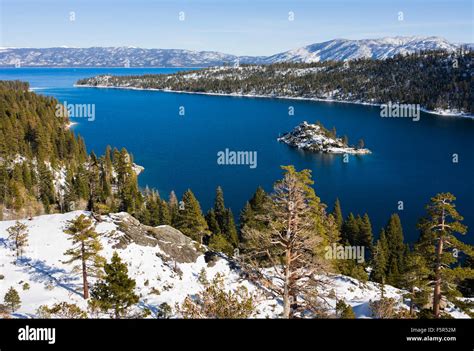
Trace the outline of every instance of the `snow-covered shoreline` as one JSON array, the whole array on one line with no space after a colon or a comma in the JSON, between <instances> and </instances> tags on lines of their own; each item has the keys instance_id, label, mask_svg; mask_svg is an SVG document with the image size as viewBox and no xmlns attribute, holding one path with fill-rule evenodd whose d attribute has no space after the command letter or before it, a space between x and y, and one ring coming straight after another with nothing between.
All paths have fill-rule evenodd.
<instances>
[{"instance_id":1,"label":"snow-covered shoreline","mask_svg":"<svg viewBox=\"0 0 474 351\"><path fill-rule=\"evenodd\" d=\"M251 98L258 98L281 99L307 101L313 101L331 103L339 103L361 105L378 107L384 105L381 103L375 103L360 101L339 100L327 98L311 98L303 97L281 96L275 96L256 94L222 93L206 92L195 92L167 89L143 88L124 86L89 85L82 85L74 84L73 87L85 88L118 89L148 91L154 91L170 93L178 93L191 94L217 96ZM421 108L420 110L425 113L443 117L450 117L465 118L474 120L474 114L464 113L458 112L454 113L449 111L444 111L429 110L425 108Z\"/></svg>"},{"instance_id":2,"label":"snow-covered shoreline","mask_svg":"<svg viewBox=\"0 0 474 351\"><path fill-rule=\"evenodd\" d=\"M335 136L329 136L320 125L310 124L308 122L304 121L293 129L292 131L284 134L277 139L278 141L299 149L314 152L319 152L337 154L346 154L363 155L372 153L369 149L363 147L359 148L351 147L344 143L342 139Z\"/></svg>"}]
</instances>

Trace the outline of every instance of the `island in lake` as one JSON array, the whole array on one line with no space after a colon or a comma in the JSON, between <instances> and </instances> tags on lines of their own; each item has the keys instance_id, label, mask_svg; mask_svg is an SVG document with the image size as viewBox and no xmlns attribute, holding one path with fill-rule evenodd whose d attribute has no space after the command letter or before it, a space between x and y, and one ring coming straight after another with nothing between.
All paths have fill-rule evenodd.
<instances>
[{"instance_id":1,"label":"island in lake","mask_svg":"<svg viewBox=\"0 0 474 351\"><path fill-rule=\"evenodd\" d=\"M364 147L364 142L360 140L357 147L350 147L346 138L337 138L335 131L330 131L323 127L320 123L312 124L304 121L293 129L292 131L284 134L277 139L278 141L283 142L293 147L304 150L315 152L333 153L342 154L371 154L370 150Z\"/></svg>"}]
</instances>

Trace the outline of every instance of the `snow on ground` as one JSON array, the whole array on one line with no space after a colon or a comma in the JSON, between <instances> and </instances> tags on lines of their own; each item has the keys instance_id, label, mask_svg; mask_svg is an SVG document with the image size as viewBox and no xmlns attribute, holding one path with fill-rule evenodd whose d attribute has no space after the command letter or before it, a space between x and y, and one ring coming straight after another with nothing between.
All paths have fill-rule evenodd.
<instances>
[{"instance_id":1,"label":"snow on ground","mask_svg":"<svg viewBox=\"0 0 474 351\"><path fill-rule=\"evenodd\" d=\"M87 309L87 302L81 297L82 287L81 276L72 272L72 264L64 264L67 258L63 253L71 247L67 236L63 231L68 221L82 214L91 215L84 211L75 211L64 214L45 215L22 221L29 228L29 244L22 258L15 265L14 252L9 247L10 243L7 239L7 231L16 221L0 221L0 304L8 289L13 286L19 293L22 303L21 308L12 316L19 318L34 318L36 309L41 305L50 305L65 301L76 304L83 309ZM231 289L243 284L253 293L257 289L251 282L239 280L239 274L231 268L227 259L223 258L219 259L212 265L207 264L202 253L193 263L179 263L164 259L166 255L160 246L143 246L133 242L122 248L114 248L123 234L116 222L130 215L124 213L103 216L103 221L96 224L96 231L101 234L101 242L104 248L102 254L108 261L116 250L123 261L127 263L130 276L137 281L136 291L140 297L139 307L148 307L154 316L159 310L159 304L166 303L174 309L176 303L181 303L187 295L197 293L204 288L199 279L200 272L204 269L208 281L220 272L225 278L225 288ZM324 276L328 283L325 287L326 292L333 290L337 299L343 299L352 306L357 317L366 318L371 316L369 302L380 298L379 284L371 282L363 283L353 278L340 275ZM258 302L258 317L277 317L282 310L280 301L275 299L267 300L261 293ZM395 298L402 308L408 308L407 302L402 300L403 291L390 286L385 286L385 296ZM457 318L468 318L465 314L451 308L452 315ZM329 304L334 308L336 299L328 299ZM29 283L29 289L22 288L25 283ZM94 284L94 278L89 281Z\"/></svg>"},{"instance_id":2,"label":"snow on ground","mask_svg":"<svg viewBox=\"0 0 474 351\"><path fill-rule=\"evenodd\" d=\"M82 214L90 215L83 211L76 211L63 214L45 215L22 221L29 228L29 244L23 256L15 266L14 261L14 252L9 248L7 228L14 225L15 221L0 221L0 274L4 276L0 281L0 300L12 285L19 293L23 304L15 314L16 317L33 317L37 308L41 305L50 305L64 301L76 304L86 310L87 304L81 296L82 288L81 276L72 272L73 264L64 264L68 257L63 254L71 246L67 235L63 233L67 221L71 220ZM109 261L114 251L117 251L122 260L127 263L130 276L137 280L137 292L140 296L140 306L149 308L152 312L157 312L160 304L165 302L172 307L177 303L181 303L188 294L195 294L204 288L199 279L199 274L204 267L207 279L211 280L218 272L226 277L226 285L229 289L237 285L238 274L231 271L227 260L221 259L209 268L202 255L193 263L176 263L177 271L173 263L165 262L156 253L163 254L159 247L141 246L133 242L123 249L114 249L120 230L109 216L106 220L97 224L96 231L101 234L101 242L104 248L101 254ZM23 285L26 281L31 287L27 290L23 290ZM123 214L115 214L115 219ZM247 283L248 288L254 288Z\"/></svg>"}]
</instances>

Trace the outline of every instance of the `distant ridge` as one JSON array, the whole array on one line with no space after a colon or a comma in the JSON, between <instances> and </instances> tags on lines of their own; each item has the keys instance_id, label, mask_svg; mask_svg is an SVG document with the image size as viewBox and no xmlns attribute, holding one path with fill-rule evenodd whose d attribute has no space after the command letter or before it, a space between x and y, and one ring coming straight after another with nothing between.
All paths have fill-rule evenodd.
<instances>
[{"instance_id":1,"label":"distant ridge","mask_svg":"<svg viewBox=\"0 0 474 351\"><path fill-rule=\"evenodd\" d=\"M307 63L331 60L351 60L361 58L386 59L397 54L405 54L423 50L444 50L451 52L457 49L461 45L451 43L441 37L427 37L414 36L410 37L389 37L377 39L350 40L344 39L336 39L306 46L269 56L239 56L213 51L197 51L178 49L147 49L132 47L102 47L80 48L66 47L40 48L0 48L0 67L12 67L16 65L24 67L122 67L130 65L132 67L204 67L238 63L265 64L280 62L298 62ZM472 48L472 44L465 45Z\"/></svg>"}]
</instances>

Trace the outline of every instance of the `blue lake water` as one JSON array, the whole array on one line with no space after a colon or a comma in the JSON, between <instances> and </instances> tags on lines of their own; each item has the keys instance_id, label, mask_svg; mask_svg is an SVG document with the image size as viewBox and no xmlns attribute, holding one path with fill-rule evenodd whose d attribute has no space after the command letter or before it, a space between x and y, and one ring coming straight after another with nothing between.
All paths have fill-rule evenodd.
<instances>
[{"instance_id":1,"label":"blue lake water","mask_svg":"<svg viewBox=\"0 0 474 351\"><path fill-rule=\"evenodd\" d=\"M170 73L178 69L136 69L132 68L88 69L44 69L22 68L17 69L0 69L0 79L18 79L26 81L39 93L54 96L62 102L88 104L95 104L95 120L75 119L74 131L84 136L88 149L102 155L107 144L120 148L125 146L134 156L136 162L146 168L139 178L140 185L156 188L165 198L173 188L179 196L189 187L193 190L205 211L212 206L215 188L219 185L223 186L226 202L236 216L259 184L268 190L281 175L280 165L294 164L297 169L308 168L313 171L316 192L331 208L336 197L340 198L344 214L351 212L369 214L376 234L392 213L397 212L401 217L407 240L414 241L418 236L415 223L424 213L424 205L438 192L452 192L457 198L457 206L471 230L466 240L474 243L474 155L473 150L474 120L436 116L422 113L420 122L405 118L380 118L380 108L360 105L275 99L228 97L146 91L73 87L74 82L81 78L105 73L116 74ZM347 135L354 144L361 137L374 154L362 156L351 156L348 163L344 163L342 156L303 153L275 141L279 134L288 131L304 120L311 122L321 121L328 128L336 127L339 135ZM247 166L223 166L217 164L217 153L226 149L243 151L257 151L257 168L251 169ZM459 163L452 163L452 154L458 154ZM404 210L397 210L398 201L403 201ZM288 114L289 105L294 107L294 117ZM185 116L179 115L180 107L185 107Z\"/></svg>"}]
</instances>

